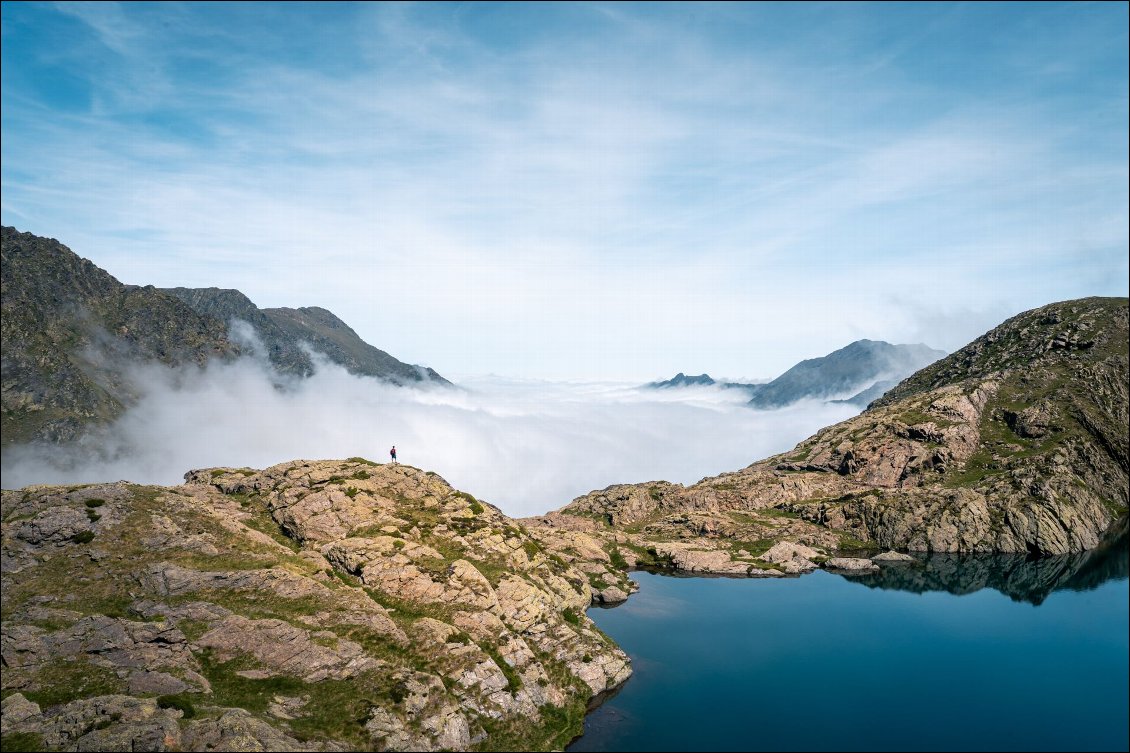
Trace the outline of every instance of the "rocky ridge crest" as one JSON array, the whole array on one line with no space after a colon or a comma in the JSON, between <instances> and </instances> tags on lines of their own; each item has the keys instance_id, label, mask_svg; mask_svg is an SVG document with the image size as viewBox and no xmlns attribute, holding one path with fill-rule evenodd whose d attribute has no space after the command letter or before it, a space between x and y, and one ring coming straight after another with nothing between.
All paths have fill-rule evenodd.
<instances>
[{"instance_id":1,"label":"rocky ridge crest","mask_svg":"<svg viewBox=\"0 0 1130 753\"><path fill-rule=\"evenodd\" d=\"M788 452L688 486L659 482L614 486L582 496L560 510L528 521L532 531L556 551L566 551L560 532L582 529L595 548L624 548L641 561L694 572L774 574L765 554L781 539L818 549L826 556L837 551L1009 552L1061 555L1095 548L1112 525L1127 515L1130 481L1128 457L1128 354L1127 299L1091 298L1049 305L1014 317L964 348L908 378L858 416L826 428Z\"/></svg>"},{"instance_id":2,"label":"rocky ridge crest","mask_svg":"<svg viewBox=\"0 0 1130 753\"><path fill-rule=\"evenodd\" d=\"M314 370L304 342L355 374L377 377L398 384L447 381L430 369L403 363L363 341L347 325L324 308L260 310L238 290L161 288L126 285L55 240L3 227L0 231L0 243L3 356L0 365L0 426L4 446L32 441L67 442L78 439L92 427L110 423L138 399L140 388L132 372L140 365L158 364L169 367L202 366L212 359L229 360L245 350L228 336L232 319L247 321L258 331L268 350L267 356L282 373L305 376Z\"/></svg>"}]
</instances>

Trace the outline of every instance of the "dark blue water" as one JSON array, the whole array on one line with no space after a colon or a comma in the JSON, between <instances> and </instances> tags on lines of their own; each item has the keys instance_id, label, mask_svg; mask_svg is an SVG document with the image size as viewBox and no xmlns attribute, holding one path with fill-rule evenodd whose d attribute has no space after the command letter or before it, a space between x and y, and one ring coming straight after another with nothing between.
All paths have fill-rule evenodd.
<instances>
[{"instance_id":1,"label":"dark blue water","mask_svg":"<svg viewBox=\"0 0 1130 753\"><path fill-rule=\"evenodd\" d=\"M1022 558L931 558L868 578L851 578L819 572L793 579L705 579L634 573L642 589L620 608L589 611L590 616L632 656L635 673L620 692L587 717L584 735L570 746L569 751L816 750L1127 750L1130 736L1128 645L1130 602L1125 544L1106 558L1058 558L1027 562Z\"/></svg>"}]
</instances>

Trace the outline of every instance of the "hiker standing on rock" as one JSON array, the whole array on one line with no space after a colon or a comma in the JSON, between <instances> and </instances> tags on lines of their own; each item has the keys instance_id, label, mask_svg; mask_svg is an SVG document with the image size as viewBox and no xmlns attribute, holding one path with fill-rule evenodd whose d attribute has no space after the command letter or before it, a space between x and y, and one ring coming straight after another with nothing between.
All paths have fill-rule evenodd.
<instances>
[{"instance_id":1,"label":"hiker standing on rock","mask_svg":"<svg viewBox=\"0 0 1130 753\"><path fill-rule=\"evenodd\" d=\"M397 450L394 444L390 450L390 456L392 464L397 464Z\"/></svg>"}]
</instances>

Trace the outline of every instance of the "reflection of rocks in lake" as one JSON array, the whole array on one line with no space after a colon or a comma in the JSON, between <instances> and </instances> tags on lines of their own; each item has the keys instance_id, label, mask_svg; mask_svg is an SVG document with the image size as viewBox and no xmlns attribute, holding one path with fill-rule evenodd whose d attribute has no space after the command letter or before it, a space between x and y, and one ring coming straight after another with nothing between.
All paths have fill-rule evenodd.
<instances>
[{"instance_id":1,"label":"reflection of rocks in lake","mask_svg":"<svg viewBox=\"0 0 1130 753\"><path fill-rule=\"evenodd\" d=\"M1097 548L1080 553L1036 558L1021 554L1010 555L937 553L933 554L915 554L913 562L897 563L882 562L882 571L864 578L854 577L853 581L872 588L903 590L919 593L930 591L945 591L958 595L972 593L985 588L995 589L1015 600L1040 605L1053 590L1086 590L1094 588L1109 580L1126 578L1130 569L1130 547L1127 534L1127 518L1114 526L1108 536Z\"/></svg>"}]
</instances>

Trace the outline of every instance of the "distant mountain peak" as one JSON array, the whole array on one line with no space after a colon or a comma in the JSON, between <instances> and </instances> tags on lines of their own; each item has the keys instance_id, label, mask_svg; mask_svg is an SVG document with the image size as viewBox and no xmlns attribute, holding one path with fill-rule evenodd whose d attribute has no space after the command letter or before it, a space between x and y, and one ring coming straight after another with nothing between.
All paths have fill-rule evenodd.
<instances>
[{"instance_id":1,"label":"distant mountain peak","mask_svg":"<svg viewBox=\"0 0 1130 753\"><path fill-rule=\"evenodd\" d=\"M943 351L935 350L924 345L895 345L882 341L860 339L823 357L807 359L797 364L769 383L751 386L752 397L749 404L759 408L778 408L805 399L835 399L859 393L845 402L854 402L872 389L877 383L898 381L946 355Z\"/></svg>"},{"instance_id":2,"label":"distant mountain peak","mask_svg":"<svg viewBox=\"0 0 1130 753\"><path fill-rule=\"evenodd\" d=\"M705 373L695 376L688 376L682 372L680 372L670 379L648 383L645 387L660 389L679 387L696 386L710 386L716 384L715 380Z\"/></svg>"}]
</instances>

